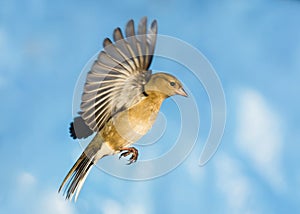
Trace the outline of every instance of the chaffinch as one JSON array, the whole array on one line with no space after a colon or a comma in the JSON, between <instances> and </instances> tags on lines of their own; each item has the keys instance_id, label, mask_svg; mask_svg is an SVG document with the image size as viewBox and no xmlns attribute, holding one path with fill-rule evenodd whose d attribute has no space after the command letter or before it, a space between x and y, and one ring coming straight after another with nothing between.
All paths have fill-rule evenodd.
<instances>
[{"instance_id":1,"label":"chaffinch","mask_svg":"<svg viewBox=\"0 0 300 214\"><path fill-rule=\"evenodd\" d=\"M85 138L95 132L96 134L74 165L70 170L60 186L59 193L66 183L65 191L66 199L72 200L75 194L75 202L86 178L93 165L101 158L108 155L113 155L121 152L120 158L130 155L129 164L136 161L138 157L138 150L130 146L148 132L152 126L160 109L162 102L167 98L174 95L178 95L187 96L180 81L175 77L169 74L160 72L153 74L149 68L153 57L157 34L157 23L155 19L152 23L150 28L147 32L147 18L143 17L139 23L136 34L135 32L133 19L129 21L126 26L125 33L125 39L120 28L115 29L113 35L114 42L107 38L103 42L104 50L100 52L97 59L92 66L87 76L82 97L80 116L76 117L70 127L70 133L73 138Z\"/></svg>"}]
</instances>

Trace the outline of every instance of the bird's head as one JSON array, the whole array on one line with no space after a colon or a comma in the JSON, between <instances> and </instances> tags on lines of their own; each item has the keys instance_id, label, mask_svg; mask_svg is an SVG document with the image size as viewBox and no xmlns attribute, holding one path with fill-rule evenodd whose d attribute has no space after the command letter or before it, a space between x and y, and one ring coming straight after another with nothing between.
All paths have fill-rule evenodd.
<instances>
[{"instance_id":1,"label":"bird's head","mask_svg":"<svg viewBox=\"0 0 300 214\"><path fill-rule=\"evenodd\" d=\"M183 88L182 83L175 77L169 74L165 73L156 73L151 76L151 77L149 81L145 86L145 91L147 94L150 93L159 93L164 95L168 97L175 95L179 95L187 97L188 96L184 89Z\"/></svg>"}]
</instances>

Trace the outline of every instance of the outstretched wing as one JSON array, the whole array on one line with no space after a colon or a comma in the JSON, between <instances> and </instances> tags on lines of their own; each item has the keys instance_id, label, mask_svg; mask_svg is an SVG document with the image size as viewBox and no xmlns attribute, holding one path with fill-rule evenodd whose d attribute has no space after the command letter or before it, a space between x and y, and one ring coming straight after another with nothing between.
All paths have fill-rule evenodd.
<instances>
[{"instance_id":1,"label":"outstretched wing","mask_svg":"<svg viewBox=\"0 0 300 214\"><path fill-rule=\"evenodd\" d=\"M137 103L144 98L144 86L148 81L152 73L148 69L151 63L155 47L157 31L157 22L154 20L147 32L147 18L143 17L139 23L137 33L135 33L134 25L134 21L130 20L127 24L125 32L125 39L120 28L115 28L113 35L114 42L107 38L103 42L104 50L100 52L97 58L87 76L84 92L82 96L81 109L81 116L90 129L96 132L102 129L105 123L116 113L128 108Z\"/></svg>"}]
</instances>

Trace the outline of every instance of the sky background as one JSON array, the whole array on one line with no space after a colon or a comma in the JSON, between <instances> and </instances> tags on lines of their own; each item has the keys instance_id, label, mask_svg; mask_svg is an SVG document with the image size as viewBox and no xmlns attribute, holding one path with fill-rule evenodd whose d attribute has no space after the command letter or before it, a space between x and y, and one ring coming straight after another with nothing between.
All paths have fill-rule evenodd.
<instances>
[{"instance_id":1,"label":"sky background","mask_svg":"<svg viewBox=\"0 0 300 214\"><path fill-rule=\"evenodd\" d=\"M0 149L0 213L62 213L66 214L95 213L113 214L126 213L140 214L161 213L300 213L300 172L298 164L300 160L300 124L299 103L300 81L300 1L293 0L213 1L198 1L194 0L178 1L139 0L125 1L57 1L33 0L29 1L3 0L0 4L0 94L1 98ZM148 181L128 181L116 178L94 168L87 179L76 204L64 201L63 197L56 192L65 175L81 153L80 145L69 137L68 127L72 117L72 101L75 84L83 66L99 50L105 37L111 37L114 27L123 27L130 18L138 20L145 15L158 21L159 33L179 38L189 43L201 51L213 65L223 85L227 104L227 121L222 143L214 157L203 168L197 165L210 125L210 105L202 85L195 87L177 64L168 66L158 59L153 60L152 68L166 70L184 80L185 85L195 94L199 91L197 102L201 121L199 140L187 158L179 167L165 175ZM157 143L158 147L152 151L150 146L140 146L141 159L160 154L160 149L170 148L174 143L173 130L177 130L178 112L171 101L166 101L162 107L167 121L166 135Z\"/></svg>"}]
</instances>

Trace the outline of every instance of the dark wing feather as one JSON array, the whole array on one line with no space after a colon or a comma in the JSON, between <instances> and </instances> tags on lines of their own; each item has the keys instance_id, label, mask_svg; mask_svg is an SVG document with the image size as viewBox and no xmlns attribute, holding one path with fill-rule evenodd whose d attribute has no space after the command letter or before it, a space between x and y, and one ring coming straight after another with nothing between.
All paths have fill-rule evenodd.
<instances>
[{"instance_id":1,"label":"dark wing feather","mask_svg":"<svg viewBox=\"0 0 300 214\"><path fill-rule=\"evenodd\" d=\"M90 129L96 132L102 129L104 125L114 114L130 107L141 101L144 97L144 85L148 82L151 75L149 68L152 60L156 41L157 29L157 22L153 21L150 28L147 33L147 18L145 17L140 22L138 26L137 35L135 32L133 19L127 23L125 33L126 37L125 39L120 28L115 28L113 35L114 42L107 38L103 42L104 50L100 52L97 58L87 76L84 92L82 96L81 109L81 116Z\"/></svg>"}]
</instances>

